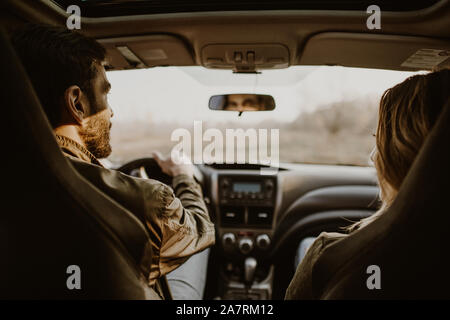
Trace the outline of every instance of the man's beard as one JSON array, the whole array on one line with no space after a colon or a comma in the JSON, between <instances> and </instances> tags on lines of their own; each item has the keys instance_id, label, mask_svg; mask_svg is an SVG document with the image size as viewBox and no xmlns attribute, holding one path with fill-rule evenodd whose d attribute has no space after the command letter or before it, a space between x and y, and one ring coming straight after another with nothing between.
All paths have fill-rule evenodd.
<instances>
[{"instance_id":1,"label":"man's beard","mask_svg":"<svg viewBox=\"0 0 450 320\"><path fill-rule=\"evenodd\" d=\"M97 114L92 116L88 120L86 127L80 131L80 136L84 143L88 151L92 153L96 158L100 159L108 157L111 153L112 149L110 145L110 128L111 126L110 121L103 116L101 112Z\"/></svg>"}]
</instances>

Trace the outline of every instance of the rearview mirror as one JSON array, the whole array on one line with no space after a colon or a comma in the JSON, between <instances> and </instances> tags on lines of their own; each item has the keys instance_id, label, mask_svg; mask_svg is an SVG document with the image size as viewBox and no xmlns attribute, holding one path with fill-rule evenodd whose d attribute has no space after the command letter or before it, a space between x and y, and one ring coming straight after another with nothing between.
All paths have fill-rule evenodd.
<instances>
[{"instance_id":1,"label":"rearview mirror","mask_svg":"<svg viewBox=\"0 0 450 320\"><path fill-rule=\"evenodd\" d=\"M250 111L269 111L275 109L275 102L273 97L269 95L249 94L230 94L226 95L216 95L211 97L209 101L209 109L213 110L236 111L241 112L239 113Z\"/></svg>"}]
</instances>

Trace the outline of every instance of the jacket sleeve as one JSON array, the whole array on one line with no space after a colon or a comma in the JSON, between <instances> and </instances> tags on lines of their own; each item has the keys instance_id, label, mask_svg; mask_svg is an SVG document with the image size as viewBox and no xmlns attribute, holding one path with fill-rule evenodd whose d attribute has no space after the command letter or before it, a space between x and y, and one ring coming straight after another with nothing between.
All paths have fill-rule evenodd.
<instances>
[{"instance_id":1,"label":"jacket sleeve","mask_svg":"<svg viewBox=\"0 0 450 320\"><path fill-rule=\"evenodd\" d=\"M188 259L192 255L201 251L214 244L215 240L215 230L214 225L211 221L205 204L203 200L203 194L200 186L193 178L186 175L180 175L173 178L173 189L165 185L161 193L163 195L165 206L161 212L161 218L157 220L160 222L161 240L159 266L159 275L151 273L150 278L151 281L157 277L163 276L175 269Z\"/></svg>"},{"instance_id":2,"label":"jacket sleeve","mask_svg":"<svg viewBox=\"0 0 450 320\"><path fill-rule=\"evenodd\" d=\"M151 261L147 261L148 277L150 285L154 285L157 279L178 267L192 255L205 249L215 243L215 232L214 225L211 221L204 201L200 185L191 177L184 175L177 176L173 180L173 189L157 180L135 178L117 171L107 169L70 157L72 163L80 173L98 188L131 212L146 226L149 232L150 244L152 250Z\"/></svg>"}]
</instances>

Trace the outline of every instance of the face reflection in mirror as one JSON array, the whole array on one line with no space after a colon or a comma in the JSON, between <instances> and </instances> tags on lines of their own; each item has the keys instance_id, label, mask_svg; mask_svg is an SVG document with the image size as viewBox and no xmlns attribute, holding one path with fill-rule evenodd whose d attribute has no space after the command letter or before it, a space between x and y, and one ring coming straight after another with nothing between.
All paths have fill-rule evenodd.
<instances>
[{"instance_id":1,"label":"face reflection in mirror","mask_svg":"<svg viewBox=\"0 0 450 320\"><path fill-rule=\"evenodd\" d=\"M228 100L225 106L224 110L231 111L236 111L240 112L247 111L258 111L263 109L259 102L258 96L255 94L228 94Z\"/></svg>"}]
</instances>

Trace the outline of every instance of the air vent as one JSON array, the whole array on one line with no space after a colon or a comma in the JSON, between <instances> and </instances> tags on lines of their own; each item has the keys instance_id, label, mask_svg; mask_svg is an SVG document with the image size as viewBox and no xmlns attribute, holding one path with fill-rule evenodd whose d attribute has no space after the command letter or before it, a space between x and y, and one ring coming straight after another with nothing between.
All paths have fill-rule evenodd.
<instances>
[{"instance_id":1,"label":"air vent","mask_svg":"<svg viewBox=\"0 0 450 320\"><path fill-rule=\"evenodd\" d=\"M248 210L248 225L254 226L269 227L272 225L274 208L272 207L249 207Z\"/></svg>"},{"instance_id":2,"label":"air vent","mask_svg":"<svg viewBox=\"0 0 450 320\"><path fill-rule=\"evenodd\" d=\"M220 207L221 219L222 225L226 226L230 226L241 225L245 223L245 209L244 207L232 206L222 206L224 207Z\"/></svg>"}]
</instances>

